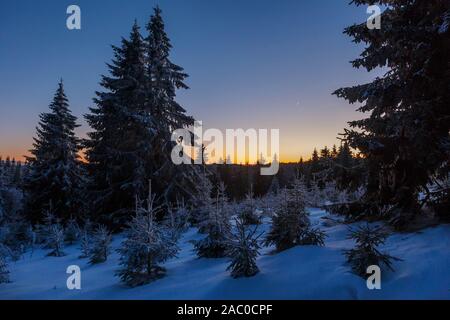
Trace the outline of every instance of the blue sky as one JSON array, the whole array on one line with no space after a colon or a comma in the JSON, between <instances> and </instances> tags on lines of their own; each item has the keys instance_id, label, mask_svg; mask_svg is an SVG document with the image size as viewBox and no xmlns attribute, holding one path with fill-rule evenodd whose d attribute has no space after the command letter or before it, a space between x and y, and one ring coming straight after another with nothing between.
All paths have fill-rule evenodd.
<instances>
[{"instance_id":1,"label":"blue sky","mask_svg":"<svg viewBox=\"0 0 450 320\"><path fill-rule=\"evenodd\" d=\"M190 77L187 82L192 89L179 93L178 100L195 118L204 122L205 127L224 128L269 128L281 129L281 160L294 160L310 154L315 146L332 145L348 121L361 116L354 111L357 106L352 106L330 94L339 87L370 81L376 75L351 68L349 61L357 57L362 50L341 32L347 26L367 19L366 7L348 6L349 1L331 0L316 1L310 0L121 0L36 0L4 1L0 15L0 154L21 156L30 148L39 113L46 112L59 78L63 77L72 109L82 126L77 132L82 137L88 129L82 117L91 105L101 74L107 73L106 63L112 58L111 44L118 44L122 36L128 36L135 17L142 27L146 24L155 4L159 4L163 11L167 30L174 46L172 60L185 68ZM82 30L69 31L66 27L66 8L71 4L79 5L82 13Z\"/></svg>"}]
</instances>

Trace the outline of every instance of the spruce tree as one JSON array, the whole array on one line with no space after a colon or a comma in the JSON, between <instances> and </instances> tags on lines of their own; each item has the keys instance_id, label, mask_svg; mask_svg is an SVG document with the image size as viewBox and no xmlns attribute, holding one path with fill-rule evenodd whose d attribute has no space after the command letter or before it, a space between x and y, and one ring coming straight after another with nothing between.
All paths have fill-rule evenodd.
<instances>
[{"instance_id":1,"label":"spruce tree","mask_svg":"<svg viewBox=\"0 0 450 320\"><path fill-rule=\"evenodd\" d=\"M132 287L143 285L164 276L165 270L160 264L175 256L179 249L174 238L167 228L158 224L155 218L158 209L155 205L155 197L150 190L146 208L138 201L136 201L136 213L129 224L129 228L127 232L127 237L118 251L120 255L120 264L122 267L117 273L123 282Z\"/></svg>"},{"instance_id":2,"label":"spruce tree","mask_svg":"<svg viewBox=\"0 0 450 320\"><path fill-rule=\"evenodd\" d=\"M226 206L221 205L221 199L220 192L217 192L216 198L214 204L210 209L208 217L203 223L203 228L207 235L204 239L195 242L194 247L196 252L199 257L212 258L218 258L226 256L227 240L230 236L231 228L229 221L229 217L225 210Z\"/></svg>"},{"instance_id":3,"label":"spruce tree","mask_svg":"<svg viewBox=\"0 0 450 320\"><path fill-rule=\"evenodd\" d=\"M194 119L186 114L186 110L175 100L178 89L189 89L184 81L188 77L183 68L173 63L170 58L172 46L169 38L166 32L161 9L156 7L147 26L148 35L146 39L147 53L148 84L151 114L153 115L156 128L156 133L152 145L155 151L152 156L152 163L153 167L150 178L154 181L154 189L156 194L162 198L162 202L173 202L180 197L191 200L195 195L198 172L190 165L175 166L171 159L171 154L176 142L172 142L172 134L174 130L191 127L194 123Z\"/></svg>"},{"instance_id":4,"label":"spruce tree","mask_svg":"<svg viewBox=\"0 0 450 320\"><path fill-rule=\"evenodd\" d=\"M181 235L184 232L188 229L189 225L190 211L186 206L184 202L178 201L176 207L169 206L167 214L163 222L165 227L169 230L173 232L174 239L178 239Z\"/></svg>"},{"instance_id":5,"label":"spruce tree","mask_svg":"<svg viewBox=\"0 0 450 320\"><path fill-rule=\"evenodd\" d=\"M65 241L70 245L77 241L80 235L80 230L79 226L77 222L74 218L70 218L68 222L66 223L65 232Z\"/></svg>"},{"instance_id":6,"label":"spruce tree","mask_svg":"<svg viewBox=\"0 0 450 320\"><path fill-rule=\"evenodd\" d=\"M201 233L204 233L203 222L209 218L209 214L213 209L214 205L213 190L213 186L211 181L208 176L209 172L207 171L202 171L199 175L197 190L196 194L194 196L194 204L195 208L193 214L191 218L193 223L198 226Z\"/></svg>"},{"instance_id":7,"label":"spruce tree","mask_svg":"<svg viewBox=\"0 0 450 320\"><path fill-rule=\"evenodd\" d=\"M98 217L100 222L114 228L122 227L132 215L135 195L142 196L146 193L146 182L151 163L150 158L152 151L151 143L155 129L152 114L149 109L145 55L145 46L136 21L128 39L122 39L120 47L113 46L114 58L109 66L110 76L102 76L101 85L105 91L96 93L95 107L90 108L90 114L85 116L88 123L94 131L89 133L85 145L90 179L89 192L91 206L90 210Z\"/></svg>"},{"instance_id":8,"label":"spruce tree","mask_svg":"<svg viewBox=\"0 0 450 320\"><path fill-rule=\"evenodd\" d=\"M256 259L259 255L259 251L260 247L258 239L261 237L262 233L257 236L257 225L252 230L248 230L248 227L243 216L239 215L236 219L236 230L232 235L231 240L228 242L227 255L232 259L230 264L226 270L230 270L233 278L246 277L251 277L255 275L260 271L256 263Z\"/></svg>"},{"instance_id":9,"label":"spruce tree","mask_svg":"<svg viewBox=\"0 0 450 320\"><path fill-rule=\"evenodd\" d=\"M286 250L298 245L317 245L324 246L325 233L318 229L312 227L309 219L309 215L305 208L305 193L300 181L297 179L292 188L284 190L274 216L272 218L272 224L271 229L266 238L265 242L266 246L275 245L277 252Z\"/></svg>"},{"instance_id":10,"label":"spruce tree","mask_svg":"<svg viewBox=\"0 0 450 320\"><path fill-rule=\"evenodd\" d=\"M80 142L74 131L78 126L76 122L76 117L72 115L64 89L62 81L61 80L50 107L50 113L42 113L33 146L31 151L32 156L27 158L30 165L30 170L25 182L25 188L27 199L26 212L32 222L36 223L42 220L42 213L47 204L51 202L54 210L62 220L68 219L72 215L77 215L82 204L82 193L83 179L81 163L79 158Z\"/></svg>"},{"instance_id":11,"label":"spruce tree","mask_svg":"<svg viewBox=\"0 0 450 320\"><path fill-rule=\"evenodd\" d=\"M243 215L244 220L247 225L253 225L260 224L261 222L261 218L257 212L256 202L253 191L253 185L251 184L249 190L243 203L242 215Z\"/></svg>"},{"instance_id":12,"label":"spruce tree","mask_svg":"<svg viewBox=\"0 0 450 320\"><path fill-rule=\"evenodd\" d=\"M383 206L390 206L388 216L392 224L398 228L405 227L420 210L418 203L418 194L421 189L427 190L426 185L432 181L437 170L443 166L448 174L449 167L450 123L450 112L448 106L450 102L450 67L448 61L450 55L448 18L450 7L450 2L446 0L418 1L382 0L377 3L386 6L381 18L381 29L370 30L365 23L353 25L345 29L345 33L353 38L354 43L362 43L366 45L361 57L351 63L356 68L364 68L369 71L378 68L387 68L387 72L370 83L340 89L335 92L337 96L345 99L352 103L362 104L358 111L370 114L366 119L349 122L351 129L345 131L345 138L352 148L358 149L368 161L369 175L366 194L363 200L365 214L377 215ZM354 0L355 5L372 5L375 1L367 0Z\"/></svg>"},{"instance_id":13,"label":"spruce tree","mask_svg":"<svg viewBox=\"0 0 450 320\"><path fill-rule=\"evenodd\" d=\"M49 227L48 231L46 244L48 248L52 250L47 256L61 257L65 255L64 251L64 230L62 226L58 223L55 223Z\"/></svg>"},{"instance_id":14,"label":"spruce tree","mask_svg":"<svg viewBox=\"0 0 450 320\"><path fill-rule=\"evenodd\" d=\"M6 246L10 249L11 256L14 260L18 260L25 251L32 245L33 241L34 234L31 225L27 221L24 216L20 213L15 213L13 217L9 217L9 219L0 224L0 244L4 244Z\"/></svg>"},{"instance_id":15,"label":"spruce tree","mask_svg":"<svg viewBox=\"0 0 450 320\"><path fill-rule=\"evenodd\" d=\"M91 245L88 251L89 253L89 264L97 264L102 263L107 261L108 256L110 252L110 247L112 239L111 233L110 233L105 225L99 225L92 235L91 240Z\"/></svg>"},{"instance_id":16,"label":"spruce tree","mask_svg":"<svg viewBox=\"0 0 450 320\"><path fill-rule=\"evenodd\" d=\"M92 243L91 237L92 237L88 230L89 229L83 228L82 232L81 230L80 241L80 249L81 253L79 257L80 258L87 258L90 256L91 250L91 241Z\"/></svg>"},{"instance_id":17,"label":"spruce tree","mask_svg":"<svg viewBox=\"0 0 450 320\"><path fill-rule=\"evenodd\" d=\"M344 251L345 256L347 257L347 261L351 266L354 273L362 277L367 277L367 267L374 265L381 267L386 267L392 271L393 271L392 262L399 259L379 251L378 246L384 244L388 234L383 231L381 227L372 227L368 224L351 231L348 238L356 241L356 246L352 249Z\"/></svg>"},{"instance_id":18,"label":"spruce tree","mask_svg":"<svg viewBox=\"0 0 450 320\"><path fill-rule=\"evenodd\" d=\"M80 240L80 249L81 253L80 258L88 258L90 254L91 250L92 242L92 235L95 229L93 224L89 218L83 220L82 225L83 223L83 227L81 228L79 236Z\"/></svg>"},{"instance_id":19,"label":"spruce tree","mask_svg":"<svg viewBox=\"0 0 450 320\"><path fill-rule=\"evenodd\" d=\"M311 158L310 164L311 168L311 173L315 173L320 170L320 161L319 154L316 148L315 147Z\"/></svg>"}]
</instances>

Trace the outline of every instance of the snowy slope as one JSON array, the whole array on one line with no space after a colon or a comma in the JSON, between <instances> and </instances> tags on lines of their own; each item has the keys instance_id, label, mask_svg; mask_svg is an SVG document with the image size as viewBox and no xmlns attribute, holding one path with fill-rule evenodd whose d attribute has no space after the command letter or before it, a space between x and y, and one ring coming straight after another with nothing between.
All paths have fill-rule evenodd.
<instances>
[{"instance_id":1,"label":"snowy slope","mask_svg":"<svg viewBox=\"0 0 450 320\"><path fill-rule=\"evenodd\" d=\"M341 250L352 246L352 242L346 239L348 226L324 224L321 219L326 213L317 209L310 209L312 221L328 233L325 247L299 247L277 254L271 254L271 248L264 248L258 262L261 272L251 279L232 279L226 271L228 263L227 259L197 259L190 240L201 238L194 229L190 229L183 237L180 244L181 250L177 258L170 261L165 265L168 271L166 277L148 285L133 289L123 286L114 274L118 266L118 255L113 253L105 264L90 266L86 259L78 260L79 250L77 245L65 249L67 256L60 258L46 257L47 251L39 250L27 253L23 260L10 264L12 283L0 285L0 299L450 299L450 225L444 225L409 234L394 234L388 239L385 248L390 254L404 260L394 263L396 273L383 273L382 282L382 290L369 291L364 280L350 273L350 269L346 264ZM66 287L66 268L72 264L80 265L82 272L82 291L69 291ZM115 249L120 245L121 238L116 236L113 243ZM260 229L267 229L269 220Z\"/></svg>"}]
</instances>

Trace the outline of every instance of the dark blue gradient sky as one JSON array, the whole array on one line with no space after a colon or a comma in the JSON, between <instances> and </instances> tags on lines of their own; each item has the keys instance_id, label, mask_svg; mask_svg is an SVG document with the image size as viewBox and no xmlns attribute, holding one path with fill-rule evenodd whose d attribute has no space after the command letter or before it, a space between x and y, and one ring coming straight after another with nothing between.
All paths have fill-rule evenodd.
<instances>
[{"instance_id":1,"label":"dark blue gradient sky","mask_svg":"<svg viewBox=\"0 0 450 320\"><path fill-rule=\"evenodd\" d=\"M348 62L356 57L362 50L342 33L344 27L367 18L365 7L349 6L347 0L131 0L52 0L20 0L16 1L3 1L0 15L0 155L24 155L31 145L39 113L46 112L60 76L64 79L72 109L82 126L77 132L83 137L88 129L82 117L90 106L101 75L107 72L106 64L112 57L111 44L118 44L122 36L128 36L134 18L144 27L156 3L161 6L169 35L174 46L172 60L184 67L190 75L188 82L190 90L179 93L178 99L193 116L204 122L205 127L224 128L279 128L281 132L281 159L285 161L298 160L301 155L308 157L314 146L332 145L348 120L360 117L351 106L331 95L332 91L340 87L368 81L376 75L353 69ZM71 4L80 5L82 12L82 31L70 31L66 29L66 7Z\"/></svg>"}]
</instances>

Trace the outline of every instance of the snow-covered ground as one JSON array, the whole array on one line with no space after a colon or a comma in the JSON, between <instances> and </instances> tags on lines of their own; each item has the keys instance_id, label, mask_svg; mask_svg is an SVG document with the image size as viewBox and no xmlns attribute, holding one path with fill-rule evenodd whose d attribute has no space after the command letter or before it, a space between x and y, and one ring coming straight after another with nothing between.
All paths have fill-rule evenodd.
<instances>
[{"instance_id":1,"label":"snow-covered ground","mask_svg":"<svg viewBox=\"0 0 450 320\"><path fill-rule=\"evenodd\" d=\"M65 249L67 255L61 258L47 257L45 249L27 253L19 262L10 264L12 284L0 284L0 299L201 299L450 299L450 225L444 225L409 234L393 234L382 249L403 260L394 263L396 273L388 272L382 274L382 290L367 290L366 281L350 273L350 268L346 264L341 250L352 247L352 241L346 239L348 231L346 225L325 223L320 219L327 214L320 209L310 209L312 221L328 233L325 247L297 247L278 254L272 254L272 248L264 248L258 260L258 264L261 272L253 278L243 279L233 279L226 270L228 259L200 259L196 257L190 240L201 238L194 229L190 229L182 238L180 244L181 250L177 257L166 263L167 276L148 285L136 288L129 288L121 284L115 274L118 267L118 256L115 250L106 263L93 266L89 265L86 259L77 259L80 253L78 244ZM66 268L70 265L79 265L82 271L82 290L69 291L66 287ZM114 250L118 247L122 239L118 236L113 241ZM268 220L261 226L261 230L268 230Z\"/></svg>"}]
</instances>

